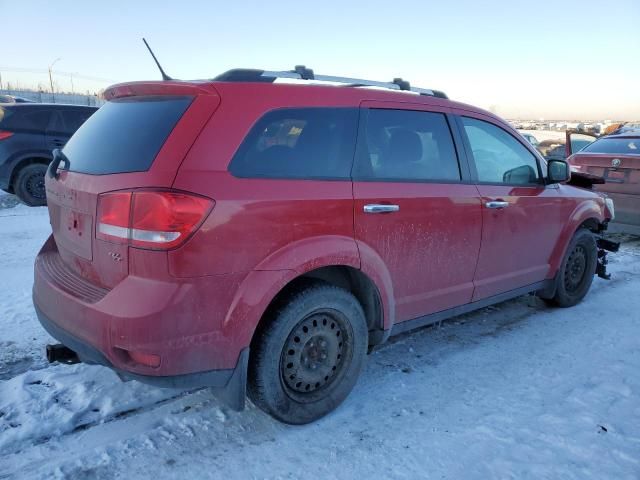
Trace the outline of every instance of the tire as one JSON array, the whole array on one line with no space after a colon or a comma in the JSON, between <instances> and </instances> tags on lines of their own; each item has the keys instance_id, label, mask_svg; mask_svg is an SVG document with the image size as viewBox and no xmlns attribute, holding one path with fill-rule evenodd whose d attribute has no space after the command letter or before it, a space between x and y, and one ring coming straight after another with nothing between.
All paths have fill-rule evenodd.
<instances>
[{"instance_id":1,"label":"tire","mask_svg":"<svg viewBox=\"0 0 640 480\"><path fill-rule=\"evenodd\" d=\"M593 281L597 264L597 245L594 235L588 229L580 229L574 235L568 247L556 277L556 290L554 296L548 301L553 305L565 308L573 306L580 302L588 292Z\"/></svg>"},{"instance_id":2,"label":"tire","mask_svg":"<svg viewBox=\"0 0 640 480\"><path fill-rule=\"evenodd\" d=\"M22 167L15 178L14 191L17 197L26 204L30 206L39 206L46 205L46 198L44 182L45 174L47 169L47 165L36 163Z\"/></svg>"},{"instance_id":3,"label":"tire","mask_svg":"<svg viewBox=\"0 0 640 480\"><path fill-rule=\"evenodd\" d=\"M253 403L276 419L289 424L304 424L315 421L335 409L350 393L356 382L366 357L368 341L368 331L363 309L354 296L346 290L327 284L318 282L292 295L285 304L275 310L270 322L258 333L252 344L248 378L248 394Z\"/></svg>"}]
</instances>

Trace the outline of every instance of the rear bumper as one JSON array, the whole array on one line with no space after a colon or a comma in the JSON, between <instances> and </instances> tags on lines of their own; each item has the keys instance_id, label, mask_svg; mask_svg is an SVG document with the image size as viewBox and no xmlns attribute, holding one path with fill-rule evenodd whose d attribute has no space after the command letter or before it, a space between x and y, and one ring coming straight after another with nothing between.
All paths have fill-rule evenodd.
<instances>
[{"instance_id":1,"label":"rear bumper","mask_svg":"<svg viewBox=\"0 0 640 480\"><path fill-rule=\"evenodd\" d=\"M640 192L637 194L628 194L607 192L607 195L613 199L615 208L615 218L611 224L612 227L616 226L614 230L618 231L624 231L624 227L636 227L636 233L640 227ZM614 231L611 227L609 231Z\"/></svg>"},{"instance_id":2,"label":"rear bumper","mask_svg":"<svg viewBox=\"0 0 640 480\"><path fill-rule=\"evenodd\" d=\"M43 327L50 335L75 352L84 363L102 365L110 368L117 372L123 379L134 380L161 387L174 388L221 387L226 387L242 363L240 358L235 368L231 369L206 371L190 374L167 376L155 376L138 374L117 368L95 347L77 338L67 331L62 329L52 321L36 306L35 308L38 319ZM241 351L241 357L248 356L248 349Z\"/></svg>"},{"instance_id":3,"label":"rear bumper","mask_svg":"<svg viewBox=\"0 0 640 480\"><path fill-rule=\"evenodd\" d=\"M635 235L640 236L640 223L634 224L629 224L616 222L609 224L608 229L608 233L622 233Z\"/></svg>"},{"instance_id":4,"label":"rear bumper","mask_svg":"<svg viewBox=\"0 0 640 480\"><path fill-rule=\"evenodd\" d=\"M176 279L169 276L152 279L129 276L110 290L97 287L73 272L60 261L55 241L50 237L37 257L34 272L33 302L40 322L51 335L76 353L82 361L106 366L114 370L124 379L134 379L156 386L178 388L215 387L227 390L230 406L239 406L240 398L244 399L244 383L248 358L248 344L239 340L235 330L224 327L224 315L232 301L238 279L227 276L190 279ZM133 353L158 356L160 360L157 366L140 363Z\"/></svg>"},{"instance_id":5,"label":"rear bumper","mask_svg":"<svg viewBox=\"0 0 640 480\"><path fill-rule=\"evenodd\" d=\"M190 389L204 387L211 387L218 390L218 394L232 409L241 410L244 406L246 391L246 377L249 355L249 348L244 349L240 354L236 367L232 369L222 370L215 370L190 374L169 376L154 376L137 374L117 368L95 347L75 337L70 333L62 329L43 314L37 306L35 308L38 319L41 324L50 335L75 352L82 361L89 364L96 364L108 367L115 371L122 380L135 380L148 384L165 388Z\"/></svg>"},{"instance_id":6,"label":"rear bumper","mask_svg":"<svg viewBox=\"0 0 640 480\"><path fill-rule=\"evenodd\" d=\"M2 163L2 161L0 158L0 189L7 191L10 189L10 181L12 169L11 168L12 166L7 162Z\"/></svg>"}]
</instances>

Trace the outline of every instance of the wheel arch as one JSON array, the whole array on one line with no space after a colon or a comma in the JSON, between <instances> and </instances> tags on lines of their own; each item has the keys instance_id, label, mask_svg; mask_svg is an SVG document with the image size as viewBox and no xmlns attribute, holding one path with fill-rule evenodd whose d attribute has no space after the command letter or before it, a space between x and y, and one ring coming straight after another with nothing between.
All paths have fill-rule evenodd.
<instances>
[{"instance_id":1,"label":"wheel arch","mask_svg":"<svg viewBox=\"0 0 640 480\"><path fill-rule=\"evenodd\" d=\"M301 240L275 252L263 261L247 275L241 283L224 318L222 327L226 336L233 337L238 344L244 347L250 345L256 334L269 320L272 313L278 304L307 283L313 281L321 281L344 288L353 294L362 305L369 329L369 344L379 344L386 340L390 331L389 326L391 308L393 304L391 292L379 279L381 274L377 277L360 268L360 253L353 238L331 236L323 238Z\"/></svg>"},{"instance_id":2,"label":"wheel arch","mask_svg":"<svg viewBox=\"0 0 640 480\"><path fill-rule=\"evenodd\" d=\"M9 179L8 186L10 190L10 193L15 193L15 182L17 178L20 171L25 167L32 164L38 164L47 165L51 162L51 157L47 157L44 153L32 153L24 155L13 161L13 165L11 168L10 178Z\"/></svg>"},{"instance_id":3,"label":"wheel arch","mask_svg":"<svg viewBox=\"0 0 640 480\"><path fill-rule=\"evenodd\" d=\"M596 234L601 232L605 223L604 206L595 201L595 199L580 204L574 211L565 225L559 237L551 256L550 261L549 278L555 276L570 243L574 235L579 229L584 228L588 229Z\"/></svg>"},{"instance_id":4,"label":"wheel arch","mask_svg":"<svg viewBox=\"0 0 640 480\"><path fill-rule=\"evenodd\" d=\"M259 332L268 325L277 309L297 292L316 282L321 282L341 288L353 294L360 304L364 312L369 334L369 345L377 345L386 340L384 328L382 298L379 290L373 280L360 270L348 265L329 265L313 269L292 278L285 284L271 300L260 317L252 338L252 344L259 336Z\"/></svg>"}]
</instances>

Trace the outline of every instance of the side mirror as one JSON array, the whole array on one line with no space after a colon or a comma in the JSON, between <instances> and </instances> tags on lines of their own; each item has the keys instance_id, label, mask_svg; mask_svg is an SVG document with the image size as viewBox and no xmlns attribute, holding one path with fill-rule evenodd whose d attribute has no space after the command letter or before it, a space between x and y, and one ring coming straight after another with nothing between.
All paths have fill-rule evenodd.
<instances>
[{"instance_id":1,"label":"side mirror","mask_svg":"<svg viewBox=\"0 0 640 480\"><path fill-rule=\"evenodd\" d=\"M570 180L570 168L567 162L563 160L548 160L548 183L564 183Z\"/></svg>"}]
</instances>

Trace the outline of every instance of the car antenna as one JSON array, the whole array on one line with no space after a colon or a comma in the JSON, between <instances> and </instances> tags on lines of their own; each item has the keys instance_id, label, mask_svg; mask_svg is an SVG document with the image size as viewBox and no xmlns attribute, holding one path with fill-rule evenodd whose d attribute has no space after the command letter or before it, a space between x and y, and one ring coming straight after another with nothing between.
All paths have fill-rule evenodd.
<instances>
[{"instance_id":1,"label":"car antenna","mask_svg":"<svg viewBox=\"0 0 640 480\"><path fill-rule=\"evenodd\" d=\"M172 78L167 75L161 66L153 52L151 48L144 37L142 39L154 60L162 76L163 81L169 81L173 80Z\"/></svg>"}]
</instances>

